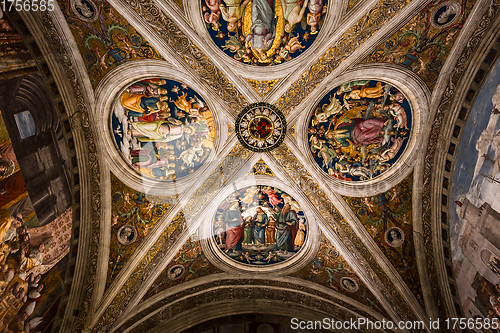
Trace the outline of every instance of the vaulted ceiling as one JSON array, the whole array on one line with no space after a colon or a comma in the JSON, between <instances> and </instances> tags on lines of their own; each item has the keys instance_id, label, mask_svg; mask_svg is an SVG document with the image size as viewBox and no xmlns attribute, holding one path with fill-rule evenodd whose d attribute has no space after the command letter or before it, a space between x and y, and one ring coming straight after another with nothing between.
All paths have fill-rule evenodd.
<instances>
[{"instance_id":1,"label":"vaulted ceiling","mask_svg":"<svg viewBox=\"0 0 500 333\"><path fill-rule=\"evenodd\" d=\"M470 86L482 87L475 75L480 67L490 69L498 53L488 56L497 46L500 7L496 0L461 1L335 0L308 2L324 4L318 20L308 11L290 34L280 14L281 34L275 31L273 52L258 50L257 35L248 43L252 18L251 1L235 29L230 29L224 15L210 7L222 1L168 0L103 0L59 1L53 11L9 12L8 17L32 55L32 60L49 87L62 124L68 124L67 140L71 157L76 161L72 168L73 224L64 289L52 332L180 332L212 319L249 313L259 313L313 320L331 317L341 320L363 316L372 320L423 321L430 333L429 319L464 317L453 274L448 215L451 206L448 187L457 143L456 123L468 119L460 113L464 102L473 103ZM204 160L183 177L154 176L135 166L119 147L113 120L125 90L137 82L157 78L180 84L167 92L171 103L184 91L209 107L213 130L212 144L203 145ZM237 190L243 196L251 185L276 189L280 199L292 197L306 221L306 236L300 250L289 259L260 266L233 259L216 246L213 230L215 217L224 213L220 206ZM360 139L359 147L350 152L326 150L329 126L321 133L317 121L336 95L343 113L359 110L358 123L366 122L369 107L400 104L405 110L404 124L391 126L394 145L399 137L403 148L381 153L371 172L360 149L378 148L377 138ZM285 117L287 130L283 143L269 152L256 152L244 146L236 136L238 115L248 106L261 101L275 106ZM125 241L120 235L127 224L135 237ZM331 123L337 115L333 111L325 115ZM380 81L386 91L375 92ZM349 157L358 162L344 163ZM441 14L450 10L449 19Z\"/></svg>"}]
</instances>

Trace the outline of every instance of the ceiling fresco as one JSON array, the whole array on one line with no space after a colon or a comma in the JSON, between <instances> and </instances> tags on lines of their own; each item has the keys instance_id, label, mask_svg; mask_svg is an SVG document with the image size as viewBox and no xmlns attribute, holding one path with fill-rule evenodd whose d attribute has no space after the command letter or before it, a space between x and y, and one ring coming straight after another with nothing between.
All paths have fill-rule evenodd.
<instances>
[{"instance_id":1,"label":"ceiling fresco","mask_svg":"<svg viewBox=\"0 0 500 333\"><path fill-rule=\"evenodd\" d=\"M214 122L211 112L201 97L184 83L161 78L155 78L138 81L126 88L121 94L111 114L111 127L116 145L124 158L132 167L146 177L165 180L175 180L186 176L197 170L207 159L214 146L215 133Z\"/></svg>"},{"instance_id":2,"label":"ceiling fresco","mask_svg":"<svg viewBox=\"0 0 500 333\"><path fill-rule=\"evenodd\" d=\"M370 80L359 80L346 83L330 91L319 103L309 121L308 134L310 149L314 159L321 169L333 177L347 181L365 181L376 177L388 170L396 162L403 152L410 136L412 120L411 108L405 96L395 87L385 82Z\"/></svg>"},{"instance_id":3,"label":"ceiling fresco","mask_svg":"<svg viewBox=\"0 0 500 333\"><path fill-rule=\"evenodd\" d=\"M498 222L496 140L498 111L494 103L498 82L498 65L481 65L488 91L479 93L482 105L474 106L460 143L450 197L458 203L448 206L445 196L434 195L432 202L423 200L424 192L437 185L424 170L432 161L424 159L439 102L446 94L445 88L474 29L487 29L482 46L472 50L479 60L498 39L496 30L479 22L487 14L494 23L499 14L497 1L484 0L476 11L475 1L235 0L123 0L58 0L54 13L7 13L12 22L26 22L24 28L36 35L27 39L30 44L40 43L42 53L33 59L21 46L4 47L2 41L15 44L27 38L10 30L0 14L0 53L14 62L0 71L20 80L46 60L55 76L53 90L62 92L53 102L64 104L67 114L58 119L73 135L61 134L57 118L52 125L59 150L54 155L39 136L39 118L2 104L11 99L6 88L0 84L0 107L6 120L0 128L0 203L5 222L0 227L0 329L51 332L153 332L165 329L181 333L215 319L251 312L283 316L281 305L287 303L298 317L368 318L415 321L445 313L447 317L460 317L463 309L480 318L497 318L500 299L500 234L494 224ZM80 176L61 185L58 177L35 184L35 169L69 168L65 140ZM451 209L452 223L443 227L438 217L442 210ZM28 169L23 167L32 152L30 145L16 146L24 141L39 145ZM438 210L430 223L420 215L426 209ZM452 236L452 270L447 237ZM68 197L63 206L57 198ZM445 140L448 130L438 133Z\"/></svg>"},{"instance_id":4,"label":"ceiling fresco","mask_svg":"<svg viewBox=\"0 0 500 333\"><path fill-rule=\"evenodd\" d=\"M220 250L232 259L239 262L251 265L269 265L285 261L292 257L303 247L307 237L308 227L306 218L299 204L290 195L279 189L270 186L260 185L255 185L242 188L234 192L219 205L214 219L213 234L214 240Z\"/></svg>"},{"instance_id":5,"label":"ceiling fresco","mask_svg":"<svg viewBox=\"0 0 500 333\"><path fill-rule=\"evenodd\" d=\"M468 1L459 2L451 0L452 1L437 1L429 3L418 15L413 18L401 29L382 44L363 61L367 63L387 63L396 64L409 69L418 75L427 85L431 90L435 86L437 79L446 59L473 7L474 2Z\"/></svg>"},{"instance_id":6,"label":"ceiling fresco","mask_svg":"<svg viewBox=\"0 0 500 333\"><path fill-rule=\"evenodd\" d=\"M388 315L376 298L363 283L353 270L326 237L322 234L320 246L316 256L312 262L300 271L291 275L331 288L337 292L344 294L366 305L385 316Z\"/></svg>"},{"instance_id":7,"label":"ceiling fresco","mask_svg":"<svg viewBox=\"0 0 500 333\"><path fill-rule=\"evenodd\" d=\"M328 6L328 0L309 0L303 1L289 0L201 0L204 21L211 38L215 44L229 56L234 59L247 64L259 66L268 66L283 63L297 57L307 50L314 42L324 22Z\"/></svg>"},{"instance_id":8,"label":"ceiling fresco","mask_svg":"<svg viewBox=\"0 0 500 333\"><path fill-rule=\"evenodd\" d=\"M209 261L203 253L199 240L197 240L197 233L195 233L182 247L176 255L158 277L144 296L141 302L146 300L156 294L173 286L201 277L223 272Z\"/></svg>"},{"instance_id":9,"label":"ceiling fresco","mask_svg":"<svg viewBox=\"0 0 500 333\"><path fill-rule=\"evenodd\" d=\"M415 248L413 240L414 235L413 230L412 192L413 180L413 175L411 174L397 186L388 191L373 197L355 198L346 197L344 198L359 219L374 239L375 242L408 285L418 301L424 307L422 292L418 275L418 270L415 264Z\"/></svg>"},{"instance_id":10,"label":"ceiling fresco","mask_svg":"<svg viewBox=\"0 0 500 333\"><path fill-rule=\"evenodd\" d=\"M76 1L57 1L70 28L85 64L92 86L95 88L101 79L112 69L119 65L131 60L148 59L158 59L163 60L163 58L106 0L94 1L89 0L82 2L87 5L76 7ZM86 16L81 14L81 8L85 8Z\"/></svg>"},{"instance_id":11,"label":"ceiling fresco","mask_svg":"<svg viewBox=\"0 0 500 333\"><path fill-rule=\"evenodd\" d=\"M127 187L118 179L112 173L111 178L112 211L110 250L109 262L106 287L108 287L143 240L176 199L176 196L161 197L153 196L133 190Z\"/></svg>"}]
</instances>

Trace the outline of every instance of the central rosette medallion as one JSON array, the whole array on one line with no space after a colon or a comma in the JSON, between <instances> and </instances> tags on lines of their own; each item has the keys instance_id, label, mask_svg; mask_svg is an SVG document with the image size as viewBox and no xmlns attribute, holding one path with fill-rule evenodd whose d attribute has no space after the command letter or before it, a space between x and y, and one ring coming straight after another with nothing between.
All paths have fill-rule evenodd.
<instances>
[{"instance_id":1,"label":"central rosette medallion","mask_svg":"<svg viewBox=\"0 0 500 333\"><path fill-rule=\"evenodd\" d=\"M274 106L267 103L262 102L252 104L248 106L238 115L235 126L237 135L240 142L248 149L255 152L268 152L280 145L284 139L286 131L286 123L284 115Z\"/></svg>"}]
</instances>

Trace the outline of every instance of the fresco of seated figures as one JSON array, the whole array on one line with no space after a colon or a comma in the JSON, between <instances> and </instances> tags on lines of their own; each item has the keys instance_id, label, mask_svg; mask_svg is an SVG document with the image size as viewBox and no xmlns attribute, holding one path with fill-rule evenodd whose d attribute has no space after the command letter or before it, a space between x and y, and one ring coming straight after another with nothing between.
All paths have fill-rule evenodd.
<instances>
[{"instance_id":1,"label":"fresco of seated figures","mask_svg":"<svg viewBox=\"0 0 500 333\"><path fill-rule=\"evenodd\" d=\"M308 230L308 224L300 206L290 195L274 187L261 185L245 187L233 193L220 204L214 218L213 233L216 244L227 256L241 263L252 265L268 265L283 262L294 256L304 245Z\"/></svg>"},{"instance_id":2,"label":"fresco of seated figures","mask_svg":"<svg viewBox=\"0 0 500 333\"><path fill-rule=\"evenodd\" d=\"M327 9L327 0L202 0L203 18L208 31L214 43L228 55L237 60L249 64L262 66L278 64L291 60L304 52L307 48L311 46L323 24Z\"/></svg>"},{"instance_id":3,"label":"fresco of seated figures","mask_svg":"<svg viewBox=\"0 0 500 333\"><path fill-rule=\"evenodd\" d=\"M136 170L146 177L162 180L175 180L186 176L197 170L207 159L213 148L215 135L214 122L211 112L201 97L185 84L176 81L160 78L142 80L131 85L121 93L119 101L115 104L110 120L114 138L118 149L127 162Z\"/></svg>"},{"instance_id":4,"label":"fresco of seated figures","mask_svg":"<svg viewBox=\"0 0 500 333\"><path fill-rule=\"evenodd\" d=\"M318 165L323 171L336 178L347 181L367 181L380 175L389 169L398 159L404 151L410 136L412 117L410 106L405 96L395 87L385 82L370 80L359 80L344 84L334 89L323 98L315 109L309 121L308 136L310 151Z\"/></svg>"}]
</instances>

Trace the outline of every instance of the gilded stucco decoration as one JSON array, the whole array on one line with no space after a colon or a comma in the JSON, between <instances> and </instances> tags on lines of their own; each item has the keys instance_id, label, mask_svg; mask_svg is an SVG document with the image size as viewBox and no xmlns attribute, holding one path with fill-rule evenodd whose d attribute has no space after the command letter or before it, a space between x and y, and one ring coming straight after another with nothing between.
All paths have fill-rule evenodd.
<instances>
[{"instance_id":1,"label":"gilded stucco decoration","mask_svg":"<svg viewBox=\"0 0 500 333\"><path fill-rule=\"evenodd\" d=\"M272 170L266 163L263 159L260 159L252 168L246 175L266 175L276 177L276 176Z\"/></svg>"},{"instance_id":2,"label":"gilded stucco decoration","mask_svg":"<svg viewBox=\"0 0 500 333\"><path fill-rule=\"evenodd\" d=\"M246 79L255 90L261 97L264 97L272 88L279 80L274 80L262 81L256 80Z\"/></svg>"}]
</instances>

